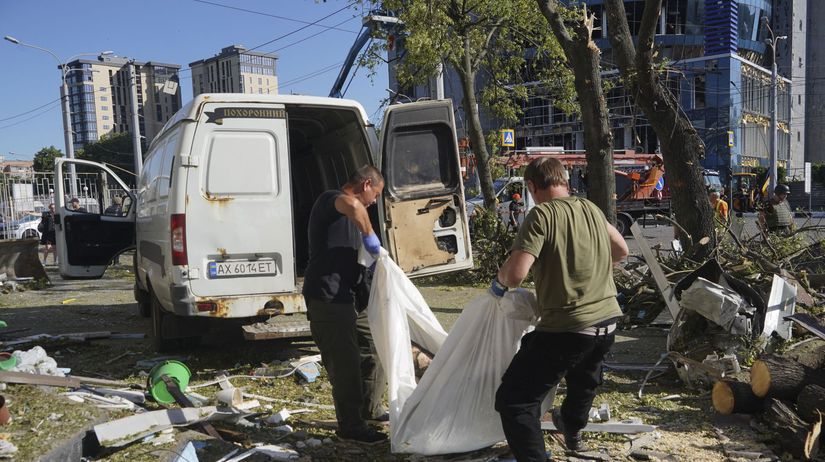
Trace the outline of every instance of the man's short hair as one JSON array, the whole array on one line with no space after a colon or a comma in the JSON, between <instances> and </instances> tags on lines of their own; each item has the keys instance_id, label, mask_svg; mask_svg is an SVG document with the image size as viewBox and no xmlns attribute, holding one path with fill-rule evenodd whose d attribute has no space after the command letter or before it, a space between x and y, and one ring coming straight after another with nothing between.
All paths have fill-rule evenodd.
<instances>
[{"instance_id":1,"label":"man's short hair","mask_svg":"<svg viewBox=\"0 0 825 462\"><path fill-rule=\"evenodd\" d=\"M362 183L367 180L371 180L373 184L384 183L384 178L380 171L376 167L369 165L364 165L351 174L347 182L349 184L354 186Z\"/></svg>"},{"instance_id":2,"label":"man's short hair","mask_svg":"<svg viewBox=\"0 0 825 462\"><path fill-rule=\"evenodd\" d=\"M721 194L717 191L712 189L712 190L709 191L708 195L710 196L714 196L719 197L720 195Z\"/></svg>"},{"instance_id":3,"label":"man's short hair","mask_svg":"<svg viewBox=\"0 0 825 462\"><path fill-rule=\"evenodd\" d=\"M524 176L525 181L531 181L537 189L545 189L551 186L566 186L569 178L568 173L562 163L558 159L546 157L542 157L534 160L528 165L525 171Z\"/></svg>"},{"instance_id":4,"label":"man's short hair","mask_svg":"<svg viewBox=\"0 0 825 462\"><path fill-rule=\"evenodd\" d=\"M80 203L79 199L77 198L73 198L69 201L72 203Z\"/></svg>"}]
</instances>

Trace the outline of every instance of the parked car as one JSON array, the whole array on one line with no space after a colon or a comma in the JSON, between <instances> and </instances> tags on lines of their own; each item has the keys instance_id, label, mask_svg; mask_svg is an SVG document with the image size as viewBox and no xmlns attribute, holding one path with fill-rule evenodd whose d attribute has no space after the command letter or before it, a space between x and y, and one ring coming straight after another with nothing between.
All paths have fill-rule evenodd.
<instances>
[{"instance_id":1,"label":"parked car","mask_svg":"<svg viewBox=\"0 0 825 462\"><path fill-rule=\"evenodd\" d=\"M37 229L39 223L42 217L38 214L28 214L19 219L4 223L0 223L0 238L9 239L40 238L40 234Z\"/></svg>"}]
</instances>

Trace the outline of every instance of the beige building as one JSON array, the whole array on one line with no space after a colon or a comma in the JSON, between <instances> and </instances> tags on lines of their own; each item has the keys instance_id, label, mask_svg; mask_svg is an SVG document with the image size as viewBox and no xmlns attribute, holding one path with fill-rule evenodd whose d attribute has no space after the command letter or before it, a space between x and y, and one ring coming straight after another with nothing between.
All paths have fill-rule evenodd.
<instances>
[{"instance_id":1,"label":"beige building","mask_svg":"<svg viewBox=\"0 0 825 462\"><path fill-rule=\"evenodd\" d=\"M33 161L4 161L2 157L0 157L0 172L4 173L17 174L27 174L33 172Z\"/></svg>"},{"instance_id":2,"label":"beige building","mask_svg":"<svg viewBox=\"0 0 825 462\"><path fill-rule=\"evenodd\" d=\"M193 97L203 93L239 93L262 94L278 94L278 83L276 71L276 64L277 56L273 54L249 51L241 45L232 45L222 49L220 53L210 58L189 63L192 73Z\"/></svg>"},{"instance_id":3,"label":"beige building","mask_svg":"<svg viewBox=\"0 0 825 462\"><path fill-rule=\"evenodd\" d=\"M68 63L67 82L69 89L74 148L82 148L85 144L96 141L103 135L111 133L132 132L131 100L129 71L130 59L109 55L100 55L97 60L76 60ZM181 107L181 93L177 78L181 65L134 61L136 72L137 98L140 132L148 145L170 117Z\"/></svg>"}]
</instances>

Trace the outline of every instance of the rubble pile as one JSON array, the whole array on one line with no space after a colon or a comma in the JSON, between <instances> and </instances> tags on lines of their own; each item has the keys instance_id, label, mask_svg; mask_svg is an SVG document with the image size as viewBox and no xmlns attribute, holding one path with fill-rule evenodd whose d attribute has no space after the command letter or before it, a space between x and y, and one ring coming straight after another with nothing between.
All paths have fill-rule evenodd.
<instances>
[{"instance_id":1,"label":"rubble pile","mask_svg":"<svg viewBox=\"0 0 825 462\"><path fill-rule=\"evenodd\" d=\"M641 325L668 326L667 351L661 357L672 362L680 379L690 388L712 388L713 406L721 414L748 414L754 416L753 425L771 434L781 450L799 459L808 460L817 457L825 402L825 329L822 322L825 311L825 245L818 227L803 227L789 236L759 234L743 240L729 229L724 230L718 246L702 251L709 256L701 260L679 248L676 242L670 251L657 246L642 251L646 257L615 271L625 329ZM666 280L655 277L657 271L663 272Z\"/></svg>"}]
</instances>

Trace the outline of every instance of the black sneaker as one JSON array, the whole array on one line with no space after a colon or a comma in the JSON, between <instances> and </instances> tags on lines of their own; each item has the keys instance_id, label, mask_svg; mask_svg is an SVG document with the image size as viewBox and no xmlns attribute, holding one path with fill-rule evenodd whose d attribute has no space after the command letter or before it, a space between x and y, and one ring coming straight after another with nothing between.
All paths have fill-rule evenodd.
<instances>
[{"instance_id":1,"label":"black sneaker","mask_svg":"<svg viewBox=\"0 0 825 462\"><path fill-rule=\"evenodd\" d=\"M561 414L560 408L554 408L551 414L553 423L556 428L563 436L565 445L569 451L580 451L582 447L582 435L581 431L573 433L567 433Z\"/></svg>"},{"instance_id":2,"label":"black sneaker","mask_svg":"<svg viewBox=\"0 0 825 462\"><path fill-rule=\"evenodd\" d=\"M376 423L380 424L389 422L389 412L384 412L384 413L378 416L367 419L366 419L368 423Z\"/></svg>"},{"instance_id":3,"label":"black sneaker","mask_svg":"<svg viewBox=\"0 0 825 462\"><path fill-rule=\"evenodd\" d=\"M366 427L365 429L355 432L350 432L338 430L336 434L340 440L355 442L370 445L380 444L388 440L388 436L386 433L380 432L370 427Z\"/></svg>"}]
</instances>

